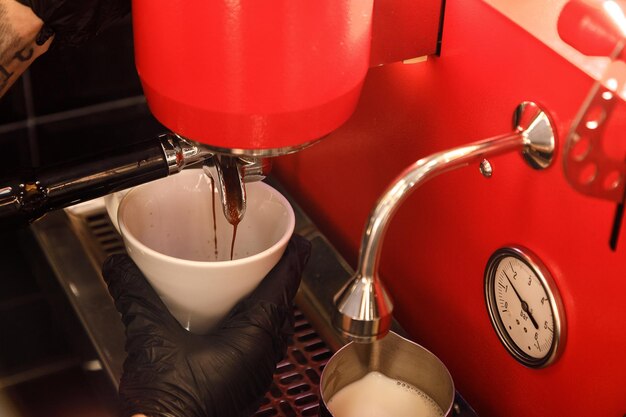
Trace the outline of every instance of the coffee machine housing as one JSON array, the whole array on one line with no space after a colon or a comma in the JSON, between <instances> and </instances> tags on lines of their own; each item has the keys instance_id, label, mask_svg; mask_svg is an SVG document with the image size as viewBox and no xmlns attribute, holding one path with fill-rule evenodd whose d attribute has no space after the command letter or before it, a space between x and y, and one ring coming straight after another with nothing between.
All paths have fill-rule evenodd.
<instances>
[{"instance_id":1,"label":"coffee machine housing","mask_svg":"<svg viewBox=\"0 0 626 417\"><path fill-rule=\"evenodd\" d=\"M328 134L346 121L354 110L368 66L371 35L372 0L321 0L313 2L295 2L288 0L265 2L208 2L200 0L183 0L162 2L135 0L132 5L137 68L150 109L160 122L181 136L213 146L216 150L233 154L279 154L296 150Z\"/></svg>"}]
</instances>

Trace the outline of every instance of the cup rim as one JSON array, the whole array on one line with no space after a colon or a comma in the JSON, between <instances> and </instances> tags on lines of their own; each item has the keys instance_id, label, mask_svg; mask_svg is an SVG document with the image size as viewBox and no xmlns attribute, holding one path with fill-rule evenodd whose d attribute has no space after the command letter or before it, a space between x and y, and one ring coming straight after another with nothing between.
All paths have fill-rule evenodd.
<instances>
[{"instance_id":1,"label":"cup rim","mask_svg":"<svg viewBox=\"0 0 626 417\"><path fill-rule=\"evenodd\" d=\"M204 267L208 265L216 267L230 267L254 262L260 258L264 257L269 253L277 251L281 247L286 247L287 242L293 234L295 227L295 214L290 203L279 191L267 184L260 181L252 184L269 189L283 204L287 209L288 219L287 227L284 233L278 241L268 248L253 255L238 259L219 261L203 261L191 260L170 256L149 247L142 242L131 233L121 215L129 200L129 196L136 194L141 191L141 187L136 187L127 192L123 197L118 207L117 214L117 218L121 234L124 239L128 239L133 245L137 247L148 255L168 263L196 267Z\"/></svg>"}]
</instances>

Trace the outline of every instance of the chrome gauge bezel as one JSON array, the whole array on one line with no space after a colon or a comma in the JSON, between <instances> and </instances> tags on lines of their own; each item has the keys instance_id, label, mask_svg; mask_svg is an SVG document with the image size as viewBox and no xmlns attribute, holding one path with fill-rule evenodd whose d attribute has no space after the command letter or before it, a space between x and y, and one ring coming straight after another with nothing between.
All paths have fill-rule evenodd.
<instances>
[{"instance_id":1,"label":"chrome gauge bezel","mask_svg":"<svg viewBox=\"0 0 626 417\"><path fill-rule=\"evenodd\" d=\"M563 351L566 332L566 322L563 304L557 287L551 273L539 258L530 250L521 246L508 246L496 250L488 260L484 275L484 291L487 308L491 322L500 340L508 352L519 362L523 365L532 368L543 368L555 362ZM503 323L497 307L495 288L496 270L501 261L508 257L513 257L524 263L537 277L547 296L553 319L553 338L550 348L543 357L537 358L530 356L514 342Z\"/></svg>"}]
</instances>

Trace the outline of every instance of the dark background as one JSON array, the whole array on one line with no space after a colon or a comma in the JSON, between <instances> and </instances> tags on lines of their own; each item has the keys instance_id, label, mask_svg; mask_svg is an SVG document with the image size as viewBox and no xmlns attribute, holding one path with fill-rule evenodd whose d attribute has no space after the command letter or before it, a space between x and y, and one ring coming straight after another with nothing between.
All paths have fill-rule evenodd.
<instances>
[{"instance_id":1,"label":"dark background","mask_svg":"<svg viewBox=\"0 0 626 417\"><path fill-rule=\"evenodd\" d=\"M165 130L148 112L134 64L131 21L126 19L102 33L94 40L79 48L52 48L35 62L0 101L0 148L4 157L0 174L0 185L10 179L26 180L35 175L40 168L107 151L120 145L142 141ZM82 369L90 358L88 342L54 276L27 227L16 225L0 232L0 412L6 413L2 406L3 398L13 404L18 416L110 416L113 404L96 396L89 383L91 373Z\"/></svg>"},{"instance_id":2,"label":"dark background","mask_svg":"<svg viewBox=\"0 0 626 417\"><path fill-rule=\"evenodd\" d=\"M5 155L1 177L14 175L18 172L36 172L37 168L54 164L110 149L118 145L141 141L165 130L150 114L144 100L140 83L134 67L131 21L126 19L102 33L87 44L77 48L61 48L54 45L48 52L36 60L31 67L0 101L0 145Z\"/></svg>"}]
</instances>

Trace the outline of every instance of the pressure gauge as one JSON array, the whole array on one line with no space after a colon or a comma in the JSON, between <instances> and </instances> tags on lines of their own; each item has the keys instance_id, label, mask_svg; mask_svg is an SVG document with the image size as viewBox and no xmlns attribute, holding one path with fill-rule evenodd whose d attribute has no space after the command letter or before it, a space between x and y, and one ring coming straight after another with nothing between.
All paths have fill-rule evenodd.
<instances>
[{"instance_id":1,"label":"pressure gauge","mask_svg":"<svg viewBox=\"0 0 626 417\"><path fill-rule=\"evenodd\" d=\"M537 257L527 249L517 246L498 249L489 259L485 272L485 294L487 306L492 323L502 343L512 356L525 366L536 368L544 367L554 362L563 349L566 329L563 305L555 283L549 271Z\"/></svg>"}]
</instances>

